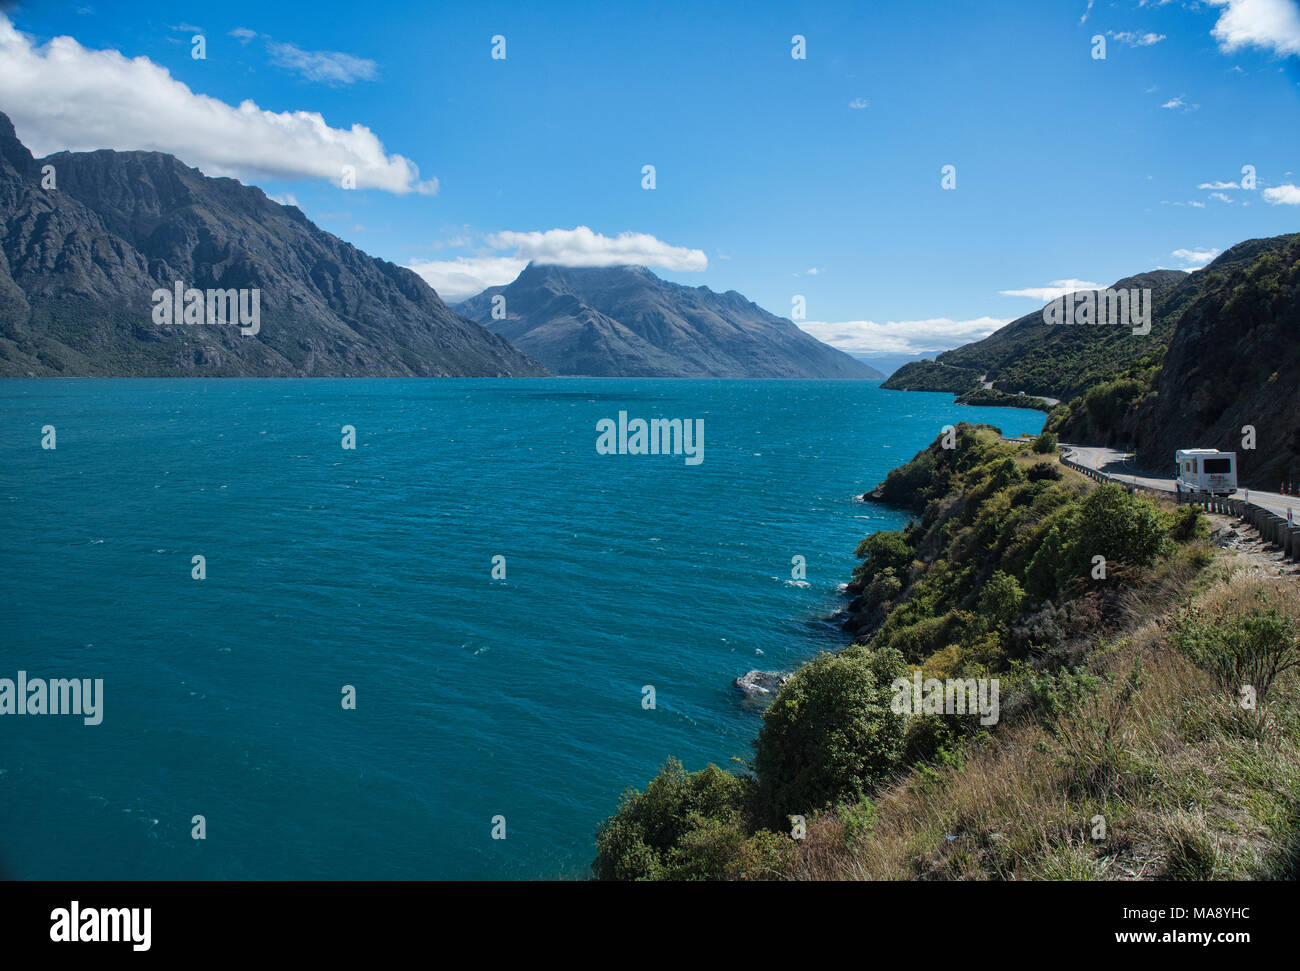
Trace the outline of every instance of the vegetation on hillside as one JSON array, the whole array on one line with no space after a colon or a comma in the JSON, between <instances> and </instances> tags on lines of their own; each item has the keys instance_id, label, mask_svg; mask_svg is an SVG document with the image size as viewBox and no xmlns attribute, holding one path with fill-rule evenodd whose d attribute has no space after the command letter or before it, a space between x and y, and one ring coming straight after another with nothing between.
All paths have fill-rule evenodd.
<instances>
[{"instance_id":1,"label":"vegetation on hillside","mask_svg":"<svg viewBox=\"0 0 1300 971\"><path fill-rule=\"evenodd\" d=\"M1229 576L1218 566L1199 511L1163 506L1113 485L1098 485L1058 465L1050 433L1033 442L1004 442L993 429L962 424L947 449L942 438L888 476L877 494L912 509L916 517L904 530L875 533L863 540L853 582L854 642L839 654L822 654L795 673L764 715L749 774L737 775L712 766L692 774L673 761L642 791L630 790L599 832L595 875L618 879L1264 877L1294 874L1300 845L1300 704L1293 689L1300 646L1300 597L1292 585ZM977 716L897 711L893 682L919 674L922 679L998 679L1001 717L987 726ZM1244 709L1234 691L1243 677L1253 679L1255 709Z\"/></svg>"}]
</instances>

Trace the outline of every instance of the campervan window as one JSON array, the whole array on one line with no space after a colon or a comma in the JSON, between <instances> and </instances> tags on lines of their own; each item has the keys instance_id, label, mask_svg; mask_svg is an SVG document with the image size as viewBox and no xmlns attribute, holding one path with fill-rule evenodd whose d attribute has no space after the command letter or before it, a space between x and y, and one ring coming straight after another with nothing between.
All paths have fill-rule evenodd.
<instances>
[{"instance_id":1,"label":"campervan window","mask_svg":"<svg viewBox=\"0 0 1300 971\"><path fill-rule=\"evenodd\" d=\"M1231 461L1226 458L1210 458L1203 461L1203 469L1205 473L1216 474L1225 474L1231 472Z\"/></svg>"}]
</instances>

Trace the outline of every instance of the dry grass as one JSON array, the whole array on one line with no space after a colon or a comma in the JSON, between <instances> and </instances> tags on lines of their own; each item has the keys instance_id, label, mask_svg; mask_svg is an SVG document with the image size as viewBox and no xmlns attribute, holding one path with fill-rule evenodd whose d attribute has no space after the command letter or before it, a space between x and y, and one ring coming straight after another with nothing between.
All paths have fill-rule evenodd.
<instances>
[{"instance_id":1,"label":"dry grass","mask_svg":"<svg viewBox=\"0 0 1300 971\"><path fill-rule=\"evenodd\" d=\"M1246 879L1294 877L1297 865L1297 797L1300 793L1300 714L1295 671L1278 684L1271 701L1256 713L1243 712L1201 671L1170 645L1168 633L1185 603L1246 611L1262 589L1283 612L1300 619L1300 588L1293 582L1170 562L1146 587L1123 600L1123 637L1095 645L1086 663L1103 685L1077 709L1049 720L1031 713L998 728L988 740L966 747L964 766L914 770L877 797L877 823L869 834L849 839L834 817L817 820L801 845L790 876L796 879Z\"/></svg>"}]
</instances>

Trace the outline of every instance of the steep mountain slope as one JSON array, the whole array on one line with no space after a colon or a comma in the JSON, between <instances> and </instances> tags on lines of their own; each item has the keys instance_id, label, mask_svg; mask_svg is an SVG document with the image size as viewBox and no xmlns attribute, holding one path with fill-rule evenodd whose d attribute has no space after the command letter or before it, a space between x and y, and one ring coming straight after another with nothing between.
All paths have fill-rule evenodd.
<instances>
[{"instance_id":1,"label":"steep mountain slope","mask_svg":"<svg viewBox=\"0 0 1300 971\"><path fill-rule=\"evenodd\" d=\"M1007 324L987 338L938 355L934 361L905 365L881 386L889 389L947 391L959 394L977 387L983 374L995 389L1013 394L1042 395L1067 400L1101 379L1144 358L1162 354L1172 335L1174 318L1194 295L1197 285L1192 276L1177 270L1157 270L1115 282L1113 289L1152 289L1152 331L1145 335L1134 335L1131 327L1116 325L1045 325L1041 309Z\"/></svg>"},{"instance_id":2,"label":"steep mountain slope","mask_svg":"<svg viewBox=\"0 0 1300 971\"><path fill-rule=\"evenodd\" d=\"M1168 469L1177 448L1214 447L1239 453L1239 480L1245 485L1276 490L1281 482L1300 482L1300 234L1244 242L1227 251L1200 273L1200 293L1181 314L1160 368L1149 373L1145 382L1126 376L1094 387L1053 423L1063 439L1110 445L1136 443L1138 464L1151 469ZM1255 449L1243 448L1243 426L1255 428Z\"/></svg>"},{"instance_id":3,"label":"steep mountain slope","mask_svg":"<svg viewBox=\"0 0 1300 971\"><path fill-rule=\"evenodd\" d=\"M0 112L0 376L314 375L512 376L545 374L545 369L497 335L451 312L428 285L413 272L370 256L316 227L295 207L275 204L259 189L226 178L208 178L169 155L153 152L58 153L36 161L18 139L9 119ZM260 289L260 331L247 337L235 326L215 324L164 326L154 323L152 293L179 283L198 289ZM41 188L47 165L51 167L56 187Z\"/></svg>"},{"instance_id":4,"label":"steep mountain slope","mask_svg":"<svg viewBox=\"0 0 1300 971\"><path fill-rule=\"evenodd\" d=\"M458 311L499 333L558 374L600 376L767 378L880 378L880 372L805 333L789 321L766 312L734 291L718 294L705 287L691 288L664 281L644 267L572 268L530 263L512 284L490 288L457 306ZM505 319L493 320L492 311L495 297L504 297Z\"/></svg>"}]
</instances>

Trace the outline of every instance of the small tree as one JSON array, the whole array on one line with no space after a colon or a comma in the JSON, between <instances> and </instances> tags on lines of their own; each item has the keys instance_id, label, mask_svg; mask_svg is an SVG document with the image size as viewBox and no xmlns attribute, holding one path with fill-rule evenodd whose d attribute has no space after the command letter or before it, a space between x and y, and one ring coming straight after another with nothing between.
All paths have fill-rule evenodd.
<instances>
[{"instance_id":1,"label":"small tree","mask_svg":"<svg viewBox=\"0 0 1300 971\"><path fill-rule=\"evenodd\" d=\"M898 651L888 648L877 651L855 648L838 655L824 654L797 671L765 713L757 744L755 766L759 781L759 803L773 827L785 827L787 815L809 812L847 801L858 802L899 765L907 716L891 711L891 682L907 673L903 657Z\"/></svg>"}]
</instances>

